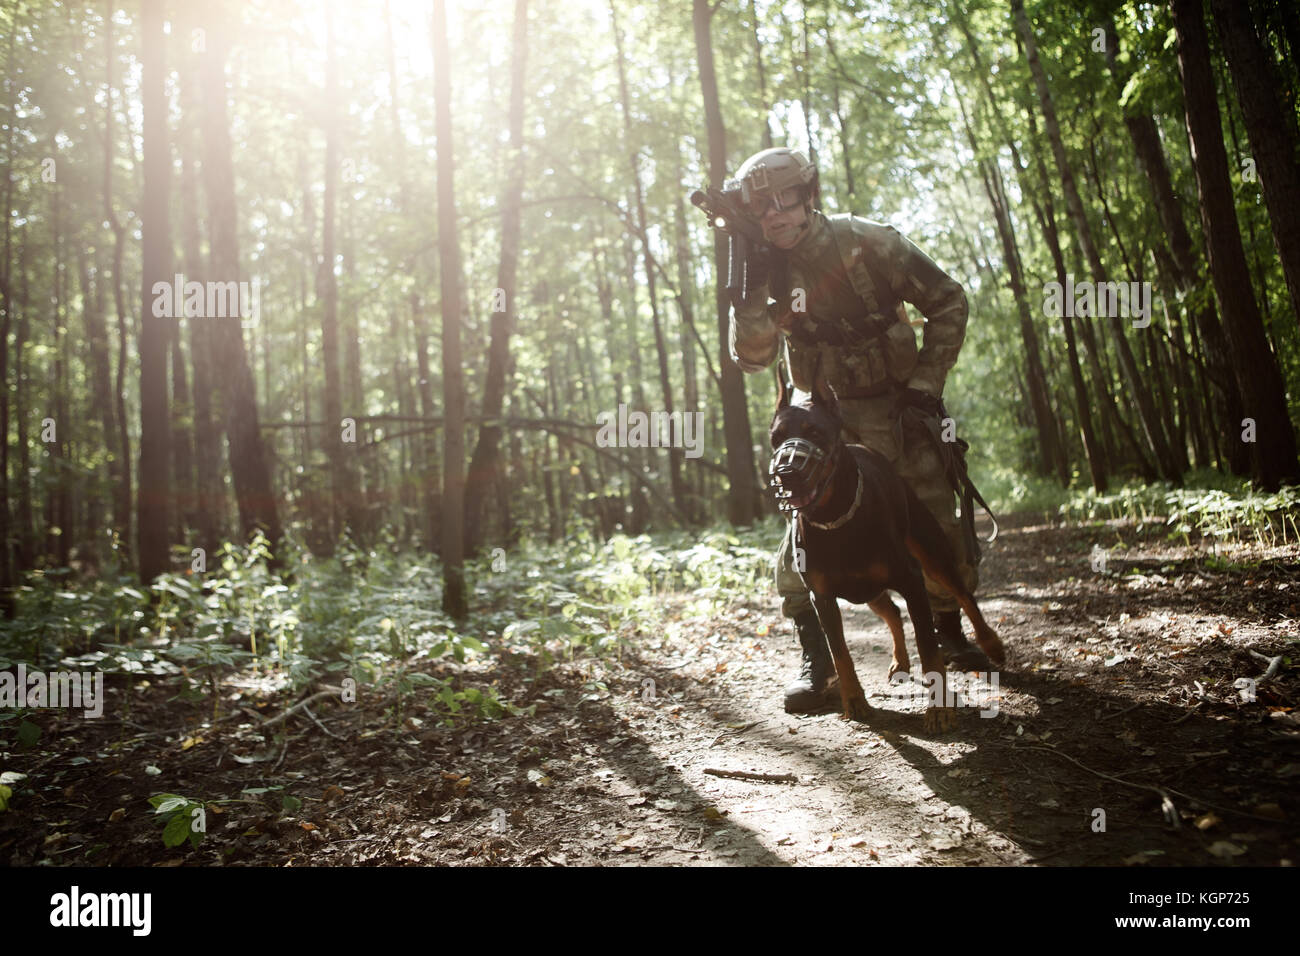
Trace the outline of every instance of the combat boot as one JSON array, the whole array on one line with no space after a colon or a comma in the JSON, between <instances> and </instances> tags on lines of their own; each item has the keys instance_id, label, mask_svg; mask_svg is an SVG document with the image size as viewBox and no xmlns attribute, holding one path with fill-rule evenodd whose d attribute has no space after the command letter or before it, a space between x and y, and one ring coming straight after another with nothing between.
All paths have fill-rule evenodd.
<instances>
[{"instance_id":1,"label":"combat boot","mask_svg":"<svg viewBox=\"0 0 1300 956\"><path fill-rule=\"evenodd\" d=\"M838 700L838 679L825 635L814 610L808 609L795 617L794 622L797 634L803 650L801 669L798 679L788 685L785 691L785 712L790 713L817 713Z\"/></svg>"},{"instance_id":2,"label":"combat boot","mask_svg":"<svg viewBox=\"0 0 1300 956\"><path fill-rule=\"evenodd\" d=\"M993 667L992 663L981 649L969 643L962 631L960 611L941 611L934 614L936 632L943 652L945 664L961 671L991 672Z\"/></svg>"}]
</instances>

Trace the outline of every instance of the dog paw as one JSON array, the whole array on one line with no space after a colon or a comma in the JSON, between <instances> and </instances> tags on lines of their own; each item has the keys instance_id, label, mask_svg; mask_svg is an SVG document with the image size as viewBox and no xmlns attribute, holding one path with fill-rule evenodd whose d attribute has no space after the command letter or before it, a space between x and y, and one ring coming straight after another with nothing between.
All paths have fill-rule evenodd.
<instances>
[{"instance_id":1,"label":"dog paw","mask_svg":"<svg viewBox=\"0 0 1300 956\"><path fill-rule=\"evenodd\" d=\"M993 664L1002 665L1006 662L1006 655L1004 646L996 634L991 633L987 635L976 635L976 643Z\"/></svg>"},{"instance_id":2,"label":"dog paw","mask_svg":"<svg viewBox=\"0 0 1300 956\"><path fill-rule=\"evenodd\" d=\"M926 733L942 733L956 729L957 725L957 712L955 708L943 707L931 707L925 712L923 724Z\"/></svg>"},{"instance_id":3,"label":"dog paw","mask_svg":"<svg viewBox=\"0 0 1300 956\"><path fill-rule=\"evenodd\" d=\"M892 661L887 674L887 679L891 684L895 683L894 679L896 674L910 675L910 660L905 660L901 662L895 660ZM898 683L902 682L901 677Z\"/></svg>"},{"instance_id":4,"label":"dog paw","mask_svg":"<svg viewBox=\"0 0 1300 956\"><path fill-rule=\"evenodd\" d=\"M864 697L857 697L844 700L844 711L841 719L863 722L869 720L871 709Z\"/></svg>"}]
</instances>

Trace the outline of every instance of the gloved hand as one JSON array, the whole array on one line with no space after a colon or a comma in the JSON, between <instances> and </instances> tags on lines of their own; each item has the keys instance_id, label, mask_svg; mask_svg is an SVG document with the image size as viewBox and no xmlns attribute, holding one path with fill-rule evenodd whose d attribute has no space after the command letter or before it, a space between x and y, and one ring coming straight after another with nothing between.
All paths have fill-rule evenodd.
<instances>
[{"instance_id":1,"label":"gloved hand","mask_svg":"<svg viewBox=\"0 0 1300 956\"><path fill-rule=\"evenodd\" d=\"M743 291L739 297L741 304L748 305L756 303L763 305L767 304L771 264L769 250L746 242L748 248L742 264L743 274L741 287Z\"/></svg>"},{"instance_id":2,"label":"gloved hand","mask_svg":"<svg viewBox=\"0 0 1300 956\"><path fill-rule=\"evenodd\" d=\"M906 408L914 408L919 410L927 416L932 417L941 417L943 409L941 399L924 391L910 387L903 390L898 411L900 415Z\"/></svg>"}]
</instances>

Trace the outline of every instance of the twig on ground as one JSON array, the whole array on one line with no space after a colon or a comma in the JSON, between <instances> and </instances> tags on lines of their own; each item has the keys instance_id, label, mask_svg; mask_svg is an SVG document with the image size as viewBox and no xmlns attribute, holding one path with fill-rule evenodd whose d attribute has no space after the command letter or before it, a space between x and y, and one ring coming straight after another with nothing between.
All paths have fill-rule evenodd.
<instances>
[{"instance_id":1,"label":"twig on ground","mask_svg":"<svg viewBox=\"0 0 1300 956\"><path fill-rule=\"evenodd\" d=\"M792 774L769 774L713 768L705 768L703 773L719 777L769 782L798 783L798 778Z\"/></svg>"},{"instance_id":2,"label":"twig on ground","mask_svg":"<svg viewBox=\"0 0 1300 956\"><path fill-rule=\"evenodd\" d=\"M309 708L304 706L303 710L312 721L327 735L335 739L343 739L342 736L331 731L319 720Z\"/></svg>"},{"instance_id":3,"label":"twig on ground","mask_svg":"<svg viewBox=\"0 0 1300 956\"><path fill-rule=\"evenodd\" d=\"M306 698L277 716L264 721L263 727L269 727L285 720L299 710L318 700L342 694L341 688L329 687Z\"/></svg>"},{"instance_id":4,"label":"twig on ground","mask_svg":"<svg viewBox=\"0 0 1300 956\"><path fill-rule=\"evenodd\" d=\"M1110 713L1100 718L1102 722L1110 719L1130 712L1143 705L1140 701L1124 709Z\"/></svg>"}]
</instances>

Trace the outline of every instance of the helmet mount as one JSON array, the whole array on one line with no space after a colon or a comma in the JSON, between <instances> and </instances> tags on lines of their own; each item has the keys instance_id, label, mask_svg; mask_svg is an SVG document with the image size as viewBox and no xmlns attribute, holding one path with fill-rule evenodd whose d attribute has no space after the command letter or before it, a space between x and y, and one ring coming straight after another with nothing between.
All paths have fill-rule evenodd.
<instances>
[{"instance_id":1,"label":"helmet mount","mask_svg":"<svg viewBox=\"0 0 1300 956\"><path fill-rule=\"evenodd\" d=\"M800 151L784 147L776 147L763 150L749 157L737 171L736 178L743 204L751 208L759 204L765 212L774 204L778 210L784 208L779 197L789 189L797 188L805 210L805 222L800 231L800 236L811 227L811 214L814 209L820 209L820 186L818 170Z\"/></svg>"}]
</instances>

